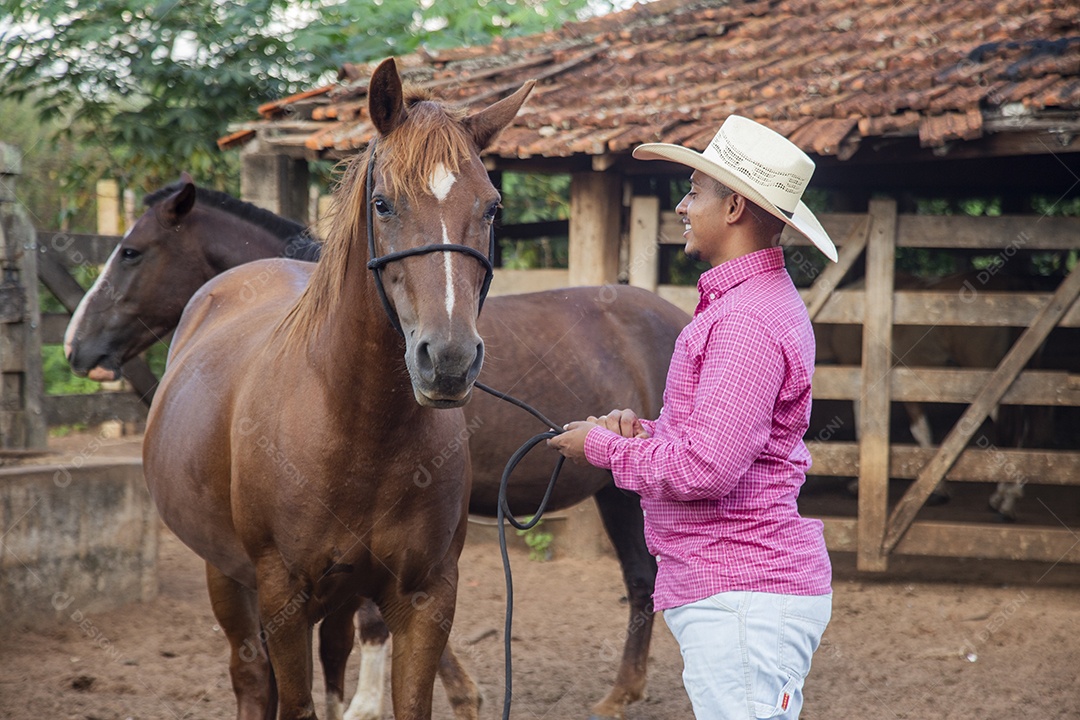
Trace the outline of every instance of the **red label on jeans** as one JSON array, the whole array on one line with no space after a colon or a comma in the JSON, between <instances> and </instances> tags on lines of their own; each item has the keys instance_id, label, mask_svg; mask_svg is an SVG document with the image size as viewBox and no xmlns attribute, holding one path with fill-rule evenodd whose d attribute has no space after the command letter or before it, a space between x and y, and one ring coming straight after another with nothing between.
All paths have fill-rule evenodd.
<instances>
[{"instance_id":1,"label":"red label on jeans","mask_svg":"<svg viewBox=\"0 0 1080 720\"><path fill-rule=\"evenodd\" d=\"M789 694L785 692L783 696L782 703L782 710L787 710L790 698Z\"/></svg>"}]
</instances>

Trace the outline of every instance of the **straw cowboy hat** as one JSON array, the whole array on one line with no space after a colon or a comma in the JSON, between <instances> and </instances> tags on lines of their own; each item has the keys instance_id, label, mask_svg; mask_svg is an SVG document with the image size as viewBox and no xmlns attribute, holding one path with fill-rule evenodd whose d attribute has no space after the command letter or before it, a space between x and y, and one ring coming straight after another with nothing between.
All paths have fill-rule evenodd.
<instances>
[{"instance_id":1,"label":"straw cowboy hat","mask_svg":"<svg viewBox=\"0 0 1080 720\"><path fill-rule=\"evenodd\" d=\"M645 160L669 160L691 167L704 173L762 208L805 236L832 261L837 261L837 252L834 244L812 212L800 199L815 169L815 164L802 150L780 134L752 120L736 115L728 117L703 153L678 145L661 143L642 144L633 150L633 158Z\"/></svg>"}]
</instances>

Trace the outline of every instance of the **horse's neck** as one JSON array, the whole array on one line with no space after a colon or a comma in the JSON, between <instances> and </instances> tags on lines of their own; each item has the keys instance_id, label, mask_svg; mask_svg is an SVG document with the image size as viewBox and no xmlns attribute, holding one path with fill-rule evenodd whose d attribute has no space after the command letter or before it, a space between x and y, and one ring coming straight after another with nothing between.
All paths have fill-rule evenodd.
<instances>
[{"instance_id":1,"label":"horse's neck","mask_svg":"<svg viewBox=\"0 0 1080 720\"><path fill-rule=\"evenodd\" d=\"M216 273L256 260L279 257L284 254L287 238L282 237L259 225L222 210L210 208L201 211L195 221L199 227L198 233L206 260Z\"/></svg>"},{"instance_id":2,"label":"horse's neck","mask_svg":"<svg viewBox=\"0 0 1080 720\"><path fill-rule=\"evenodd\" d=\"M315 366L332 392L333 401L341 404L339 411L343 417L352 416L366 424L376 417L382 426L389 427L412 417L419 408L413 397L412 388L405 365L403 341L394 329L378 296L372 271L367 268L367 244L357 243L352 247L345 271L341 295L318 329L309 351L313 353Z\"/></svg>"}]
</instances>

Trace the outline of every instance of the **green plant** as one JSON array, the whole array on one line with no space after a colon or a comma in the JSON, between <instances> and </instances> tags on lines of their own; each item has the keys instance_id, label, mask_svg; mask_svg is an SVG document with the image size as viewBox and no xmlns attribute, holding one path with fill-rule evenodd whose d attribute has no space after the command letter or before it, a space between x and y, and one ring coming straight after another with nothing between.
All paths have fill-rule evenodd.
<instances>
[{"instance_id":1,"label":"green plant","mask_svg":"<svg viewBox=\"0 0 1080 720\"><path fill-rule=\"evenodd\" d=\"M523 537L526 544L529 548L529 558L534 561L543 562L551 559L552 554L551 547L554 537L552 533L539 530L543 524L543 519L527 530L519 529L515 531L519 537ZM531 517L526 520L525 524L531 521Z\"/></svg>"},{"instance_id":2,"label":"green plant","mask_svg":"<svg viewBox=\"0 0 1080 720\"><path fill-rule=\"evenodd\" d=\"M51 427L48 432L50 437L59 438L65 437L74 432L82 432L86 430L88 426L84 423L77 423L69 425L62 425Z\"/></svg>"}]
</instances>

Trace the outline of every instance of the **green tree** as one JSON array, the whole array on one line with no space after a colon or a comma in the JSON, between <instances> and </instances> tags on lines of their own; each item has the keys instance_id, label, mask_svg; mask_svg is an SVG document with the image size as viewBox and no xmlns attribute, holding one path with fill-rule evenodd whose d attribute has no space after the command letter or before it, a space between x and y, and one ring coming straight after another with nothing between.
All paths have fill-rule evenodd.
<instances>
[{"instance_id":1,"label":"green tree","mask_svg":"<svg viewBox=\"0 0 1080 720\"><path fill-rule=\"evenodd\" d=\"M343 62L362 62L410 52L423 45L434 48L488 42L495 36L536 32L554 27L585 12L588 0L444 0L426 5L404 0L166 0L151 2L137 0L0 0L0 15L9 19L0 28L0 86L5 97L32 100L42 121L58 121L61 133L82 145L100 148L106 160L85 183L109 174L128 186L149 187L173 180L178 169L186 169L204 184L235 192L238 178L236 153L219 153L215 144L232 122L251 118L257 105L328 80Z\"/></svg>"}]
</instances>

